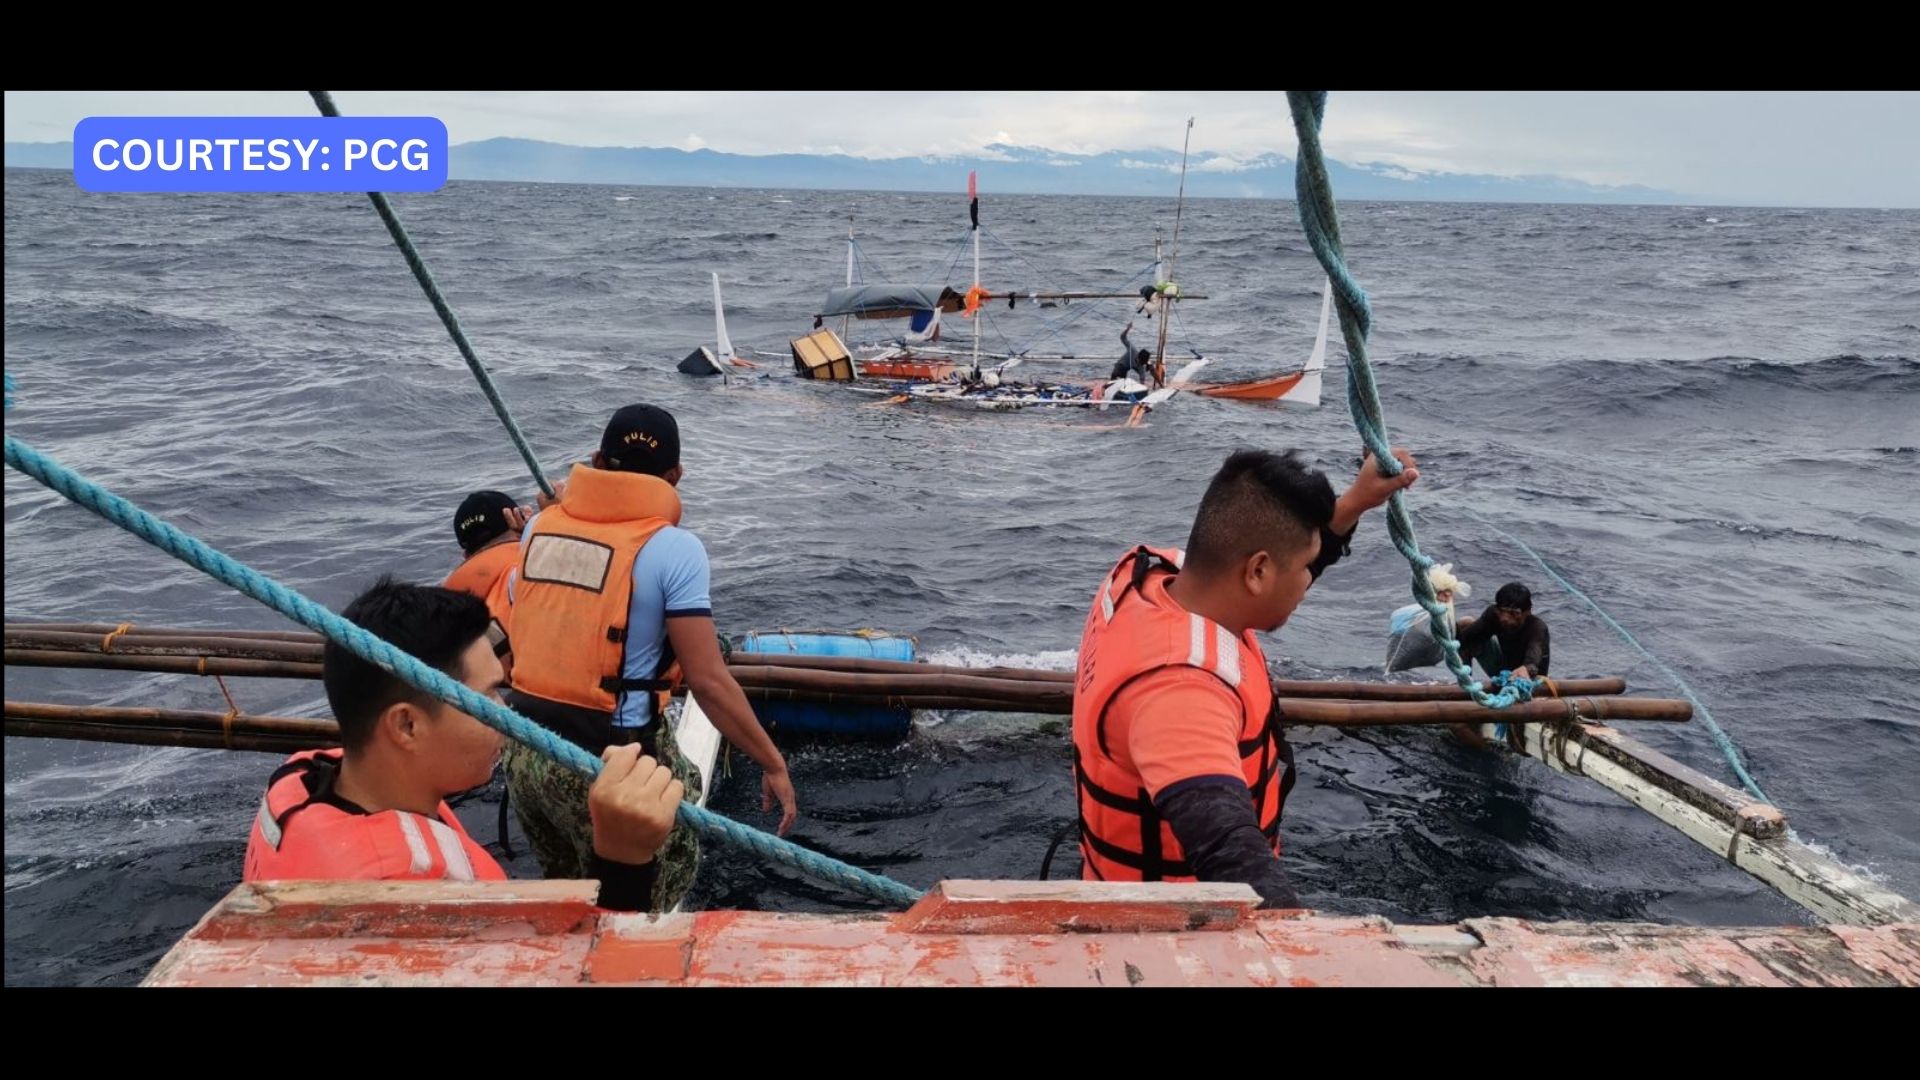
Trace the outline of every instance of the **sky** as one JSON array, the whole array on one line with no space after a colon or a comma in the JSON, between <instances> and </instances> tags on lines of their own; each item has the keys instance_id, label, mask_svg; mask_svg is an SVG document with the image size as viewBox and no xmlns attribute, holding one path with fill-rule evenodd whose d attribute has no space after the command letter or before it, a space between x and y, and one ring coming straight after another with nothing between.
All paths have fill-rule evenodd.
<instances>
[{"instance_id":1,"label":"sky","mask_svg":"<svg viewBox=\"0 0 1920 1080\"><path fill-rule=\"evenodd\" d=\"M1330 156L1350 164L1384 163L1408 170L1517 176L1550 175L1607 185L1638 184L1695 197L1768 205L1920 208L1920 91L1443 91L1339 91L1331 96L1322 139ZM968 154L997 143L1085 154L1114 150L1179 149L1187 117L1196 117L1192 149L1234 159L1295 150L1284 92L1071 91L625 92L601 91L398 92L336 90L333 95L343 114L432 115L446 122L454 144L508 135L576 145L702 148L741 154L805 153L884 157ZM304 91L9 91L4 98L7 142L70 141L76 122L92 115L311 115L315 108Z\"/></svg>"}]
</instances>

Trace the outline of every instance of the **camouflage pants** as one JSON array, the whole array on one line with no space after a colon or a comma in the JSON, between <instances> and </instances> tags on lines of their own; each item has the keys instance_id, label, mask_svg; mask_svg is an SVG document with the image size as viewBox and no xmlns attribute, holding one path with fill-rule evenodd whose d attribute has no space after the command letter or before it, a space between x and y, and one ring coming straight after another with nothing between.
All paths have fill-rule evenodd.
<instances>
[{"instance_id":1,"label":"camouflage pants","mask_svg":"<svg viewBox=\"0 0 1920 1080\"><path fill-rule=\"evenodd\" d=\"M591 819L588 807L589 780L570 769L511 740L503 753L509 796L529 844L548 879L580 879L589 877L593 852ZM680 903L691 888L699 858L699 838L685 824L676 824L656 858L659 864L651 909L656 913L668 911ZM658 722L659 759L668 763L675 776L684 782L688 801L699 799L702 779L676 748L672 721Z\"/></svg>"}]
</instances>

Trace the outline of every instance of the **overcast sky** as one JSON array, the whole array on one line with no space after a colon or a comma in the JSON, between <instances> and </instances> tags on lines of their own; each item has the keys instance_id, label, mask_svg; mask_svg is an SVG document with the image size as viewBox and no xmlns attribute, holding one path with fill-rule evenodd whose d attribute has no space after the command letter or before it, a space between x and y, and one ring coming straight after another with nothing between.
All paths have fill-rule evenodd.
<instances>
[{"instance_id":1,"label":"overcast sky","mask_svg":"<svg viewBox=\"0 0 1920 1080\"><path fill-rule=\"evenodd\" d=\"M1599 184L1640 184L1696 197L1780 205L1920 208L1920 92L1382 92L1346 91L1331 96L1324 138L1329 154L1348 163L1388 162L1408 169L1504 175L1556 175ZM343 114L434 115L445 122L455 143L509 135L585 146L671 146L753 154L790 152L889 157L972 152L996 141L1076 153L1180 147L1185 118L1194 115L1193 149L1242 157L1295 150L1283 92L708 92L392 92L335 90ZM19 142L66 141L79 120L92 115L312 115L314 108L306 92L21 92L5 94L5 140Z\"/></svg>"}]
</instances>

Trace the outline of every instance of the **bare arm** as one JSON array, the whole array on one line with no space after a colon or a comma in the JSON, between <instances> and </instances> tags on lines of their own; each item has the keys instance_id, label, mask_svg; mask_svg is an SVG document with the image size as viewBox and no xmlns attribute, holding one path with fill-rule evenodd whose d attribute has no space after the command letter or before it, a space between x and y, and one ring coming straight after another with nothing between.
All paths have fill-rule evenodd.
<instances>
[{"instance_id":1,"label":"bare arm","mask_svg":"<svg viewBox=\"0 0 1920 1080\"><path fill-rule=\"evenodd\" d=\"M1371 453L1367 455L1353 483L1337 500L1329 528L1338 535L1347 536L1352 533L1364 513L1385 503L1393 493L1412 485L1420 477L1414 458L1407 452L1396 448L1392 453L1404 468L1397 476L1389 477L1378 471Z\"/></svg>"},{"instance_id":2,"label":"bare arm","mask_svg":"<svg viewBox=\"0 0 1920 1080\"><path fill-rule=\"evenodd\" d=\"M1524 661L1521 670L1528 673L1539 670L1546 664L1549 647L1549 631L1545 623L1537 621L1538 632L1530 636L1525 652Z\"/></svg>"},{"instance_id":3,"label":"bare arm","mask_svg":"<svg viewBox=\"0 0 1920 1080\"><path fill-rule=\"evenodd\" d=\"M782 817L778 832L784 836L797 816L797 806L785 760L755 716L747 699L728 669L719 647L715 626L711 616L672 616L666 619L667 633L689 690L721 734L759 764L765 774L763 810L770 809L775 798L781 803Z\"/></svg>"},{"instance_id":4,"label":"bare arm","mask_svg":"<svg viewBox=\"0 0 1920 1080\"><path fill-rule=\"evenodd\" d=\"M1537 632L1529 632L1523 653L1522 662L1511 671L1514 676L1522 678L1533 678L1545 663L1548 645L1547 638L1547 628L1543 622L1537 622Z\"/></svg>"}]
</instances>

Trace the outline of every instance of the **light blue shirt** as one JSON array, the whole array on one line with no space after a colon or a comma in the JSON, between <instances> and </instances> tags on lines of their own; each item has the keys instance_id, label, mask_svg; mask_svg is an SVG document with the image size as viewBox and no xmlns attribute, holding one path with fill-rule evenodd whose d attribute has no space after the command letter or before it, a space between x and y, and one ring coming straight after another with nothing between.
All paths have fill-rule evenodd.
<instances>
[{"instance_id":1,"label":"light blue shirt","mask_svg":"<svg viewBox=\"0 0 1920 1080\"><path fill-rule=\"evenodd\" d=\"M654 679L667 639L666 620L677 616L711 617L710 564L702 543L691 531L669 525L652 536L635 559L622 676L628 679ZM612 723L624 727L644 727L650 720L649 693L631 692L620 695ZM533 534L532 519L522 535L522 549ZM513 600L517 574L509 582L509 602Z\"/></svg>"}]
</instances>

